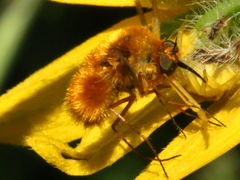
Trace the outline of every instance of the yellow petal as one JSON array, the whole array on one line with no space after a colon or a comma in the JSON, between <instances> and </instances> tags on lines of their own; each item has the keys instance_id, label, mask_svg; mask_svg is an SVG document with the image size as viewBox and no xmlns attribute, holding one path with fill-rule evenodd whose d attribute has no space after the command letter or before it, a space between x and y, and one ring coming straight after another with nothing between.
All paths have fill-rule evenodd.
<instances>
[{"instance_id":1,"label":"yellow petal","mask_svg":"<svg viewBox=\"0 0 240 180\"><path fill-rule=\"evenodd\" d=\"M135 0L113 0L115 1L107 0L49 0L52 1L61 3L74 4L88 5L103 6L110 6L114 7L114 6L118 7L122 7L135 6ZM197 0L180 0L182 1L176 0L170 0L172 1L166 0L161 0L161 3L159 3L159 8L162 9L190 9L194 2L197 2ZM151 7L151 1L149 0L140 0L142 6L145 7Z\"/></svg>"},{"instance_id":2,"label":"yellow petal","mask_svg":"<svg viewBox=\"0 0 240 180\"><path fill-rule=\"evenodd\" d=\"M116 0L112 1L106 0L49 0L52 1L61 3L76 4L88 5L105 6L134 6L135 4L134 0ZM148 5L150 4L148 3L147 3Z\"/></svg>"},{"instance_id":3,"label":"yellow petal","mask_svg":"<svg viewBox=\"0 0 240 180\"><path fill-rule=\"evenodd\" d=\"M208 136L209 143L206 147L206 140L203 135L195 121L188 126L185 130L187 138L185 139L179 136L172 141L160 154L160 157L167 157L173 154L181 154L181 157L177 158L164 162L164 166L168 172L169 178L174 180L181 179L196 170L220 156L228 151L232 148L240 143L240 109L239 105L240 101L240 89L235 94L231 96L216 103L212 109L213 111L218 110L214 116L223 122L227 127L222 127L210 126ZM156 162L152 162L137 178L137 180L146 179L167 179L162 172L162 170Z\"/></svg>"},{"instance_id":4,"label":"yellow petal","mask_svg":"<svg viewBox=\"0 0 240 180\"><path fill-rule=\"evenodd\" d=\"M113 119L108 121L100 127L95 127L91 129L85 129L82 124L75 121L65 106L64 101L65 93L72 75L83 61L85 56L103 40L112 36L123 27L130 25L138 25L138 16L124 21L90 39L47 66L38 71L21 83L0 97L0 142L29 146L44 158L48 162L68 174L75 175L85 175L93 173L105 167L110 165L129 151L129 147L119 139L117 135L112 131L111 126ZM154 96L149 96L138 101L131 109L126 117L135 127L141 131L147 136L168 119L168 115L164 112L159 112L158 108L162 109L156 99L152 101ZM127 137L132 145L136 146L142 141L139 136L123 127L121 130ZM68 143L81 138L81 142L76 148L72 148ZM78 158L84 160L76 160L64 158L63 154ZM175 99L176 97L169 92L169 96ZM167 11L163 18L167 20ZM173 114L178 113L174 109ZM168 108L172 111L172 106Z\"/></svg>"}]
</instances>

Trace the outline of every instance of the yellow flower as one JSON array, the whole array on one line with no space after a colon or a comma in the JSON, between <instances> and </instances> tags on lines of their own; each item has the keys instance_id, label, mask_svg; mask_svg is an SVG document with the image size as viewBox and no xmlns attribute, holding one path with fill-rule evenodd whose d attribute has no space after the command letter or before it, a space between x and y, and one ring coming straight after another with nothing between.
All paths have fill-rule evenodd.
<instances>
[{"instance_id":1,"label":"yellow flower","mask_svg":"<svg viewBox=\"0 0 240 180\"><path fill-rule=\"evenodd\" d=\"M36 72L24 81L0 97L0 142L25 146L29 146L48 162L69 175L87 175L92 174L112 164L131 150L111 129L111 125L114 119L109 120L101 126L86 129L81 123L76 123L64 102L65 94L69 84L70 79L84 59L79 57L85 57L105 39L117 32L121 29L129 25L139 25L138 21L138 17L135 17L124 20L73 49L47 66ZM212 79L210 79L212 87L219 84L231 81L231 88L227 89L228 93L227 100L223 98L217 101L209 112L214 112L214 116L226 125L226 127L217 127L211 124L208 129L208 146L206 146L206 136L199 128L198 121L193 121L184 131L188 138L183 138L181 134L177 137L159 154L162 159L180 154L182 156L163 163L170 178L168 179L180 179L203 166L229 150L238 144L240 140L239 102L240 102L238 86L234 86L234 82L232 78L234 74L226 80L224 73L220 78L221 82L216 85ZM132 125L132 127L137 129L147 137L170 118L166 111L158 111L165 108L154 98L152 94L136 102L130 110L126 118ZM154 161L136 179L166 179L160 165ZM175 5L172 9L173 4L166 1L162 9L163 14L162 19L166 20L185 10L181 9L176 10L179 5ZM114 6L133 6L134 2L129 0L109 1L91 1L87 4ZM121 125L121 131L131 143L135 147L142 142L138 135L127 128ZM187 34L182 36L182 51L191 46L189 38L193 34ZM171 90L162 92L171 99L176 102L180 101L178 96ZM52 0L60 2L82 4L87 1L75 0ZM166 105L170 112L174 115L180 112L174 106ZM195 77L189 74L190 81L200 89L203 85L198 85ZM71 147L69 143L76 140L81 140L77 147ZM232 69L226 69L225 73L230 74ZM142 1L145 6L149 5L148 1ZM76 159L65 158L69 156ZM216 92L217 86L212 92ZM149 19L152 14L148 14ZM186 4L190 1L184 1Z\"/></svg>"}]
</instances>

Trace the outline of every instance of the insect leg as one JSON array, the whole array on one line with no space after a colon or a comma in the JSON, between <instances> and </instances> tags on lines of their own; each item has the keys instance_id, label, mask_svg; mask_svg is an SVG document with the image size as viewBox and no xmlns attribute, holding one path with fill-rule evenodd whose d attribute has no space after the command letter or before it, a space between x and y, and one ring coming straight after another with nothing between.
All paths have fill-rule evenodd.
<instances>
[{"instance_id":1,"label":"insect leg","mask_svg":"<svg viewBox=\"0 0 240 180\"><path fill-rule=\"evenodd\" d=\"M133 100L132 101L132 96L128 96L128 97L121 99L116 102L109 107L112 108L113 108L118 106L126 102L134 101L135 100L135 96ZM129 109L128 107L127 111ZM124 115L126 113L125 111Z\"/></svg>"},{"instance_id":2,"label":"insect leg","mask_svg":"<svg viewBox=\"0 0 240 180\"><path fill-rule=\"evenodd\" d=\"M182 108L185 107L189 108L193 107L185 104L172 101L162 96L161 97L166 103L171 104L177 107L181 112L182 113L183 113L188 116L195 118L197 118L197 116L193 114L186 112L185 109Z\"/></svg>"},{"instance_id":3,"label":"insect leg","mask_svg":"<svg viewBox=\"0 0 240 180\"><path fill-rule=\"evenodd\" d=\"M111 127L112 127L113 131L117 133L120 137L132 150L134 152L140 157L144 159L151 160L156 160L156 159L148 157L143 156L143 155L134 148L127 140L121 132L120 132L116 129L116 125L122 120L124 121L122 122L127 122L126 121L122 116L126 114L126 113L133 103L135 99L135 96L131 95L131 96L124 98L111 105L110 110L118 117L114 122ZM123 103L126 103L124 102L128 102L128 103L122 111L121 114L117 113L113 108Z\"/></svg>"},{"instance_id":4,"label":"insect leg","mask_svg":"<svg viewBox=\"0 0 240 180\"><path fill-rule=\"evenodd\" d=\"M140 19L141 25L147 27L147 22L145 17L144 14L140 1L141 0L135 0L135 4L138 15Z\"/></svg>"},{"instance_id":5,"label":"insect leg","mask_svg":"<svg viewBox=\"0 0 240 180\"><path fill-rule=\"evenodd\" d=\"M152 2L152 14L153 12L152 21L152 32L156 35L159 40L160 38L160 34L161 36L160 29L160 22L158 16L158 9L157 5L158 7L157 1L159 0L151 0Z\"/></svg>"},{"instance_id":6,"label":"insect leg","mask_svg":"<svg viewBox=\"0 0 240 180\"><path fill-rule=\"evenodd\" d=\"M187 112L181 107L193 108L196 106L181 103L175 102L168 99L162 96L160 97L167 103L171 104L178 107L182 114L183 112L186 115L194 118L198 118L198 116ZM209 120L207 121L210 123L217 126L225 126L223 127L227 126L225 125L210 113L207 111L203 109L200 109L206 112L205 113L207 114L218 122L218 124L213 122Z\"/></svg>"},{"instance_id":7,"label":"insect leg","mask_svg":"<svg viewBox=\"0 0 240 180\"><path fill-rule=\"evenodd\" d=\"M165 110L169 115L169 116L173 123L177 128L183 135L186 139L186 135L183 130L177 123L167 107L168 106L164 106L165 102L164 101L161 97L159 93L155 90L154 91L157 96L159 101L163 106L165 109Z\"/></svg>"},{"instance_id":8,"label":"insect leg","mask_svg":"<svg viewBox=\"0 0 240 180\"><path fill-rule=\"evenodd\" d=\"M135 97L136 96L132 95L127 98L129 98L129 102L128 103L121 113L122 114L120 114L112 108L109 109L118 117L114 122L112 125L112 127L113 131L117 133L120 137L133 151L134 152L140 157L144 159L153 160L158 160L164 172L167 178L168 177L167 173L162 163L162 161L166 161L180 156L181 155L177 155L166 159L160 159L158 156L157 152L150 141L149 140L149 139L142 134L137 130L133 128L129 122L123 117L126 113L133 103L135 99ZM116 128L116 126L120 121L124 123L132 130L141 137L142 137L144 141L145 141L152 151L154 155L157 158L152 158L143 156L143 155L134 148L127 140L122 133L119 132ZM118 102L115 104L119 104Z\"/></svg>"},{"instance_id":9,"label":"insect leg","mask_svg":"<svg viewBox=\"0 0 240 180\"><path fill-rule=\"evenodd\" d=\"M199 118L203 120L203 125L202 123L203 128L206 128L207 126L207 122L209 122L209 121L206 115L208 115L212 117L214 119L220 124L223 126L225 126L224 124L212 115L212 114L205 110L201 108L201 106L186 90L176 81L167 77L167 75L164 75L169 81L170 86L176 91L179 96L186 104L188 106L195 112L196 112ZM210 122L213 124L215 123Z\"/></svg>"},{"instance_id":10,"label":"insect leg","mask_svg":"<svg viewBox=\"0 0 240 180\"><path fill-rule=\"evenodd\" d=\"M111 105L110 110L118 117L114 122L111 127L112 127L113 131L118 134L123 141L131 148L133 152L137 154L137 155L143 159L150 160L157 160L157 159L150 157L148 157L144 156L133 147L127 140L122 133L117 130L116 127L116 126L120 121L127 122L123 117L126 113L133 103L135 99L135 96L131 95L131 96L124 98ZM113 109L115 107L125 102L129 102L128 103L121 113L122 114L120 114Z\"/></svg>"}]
</instances>

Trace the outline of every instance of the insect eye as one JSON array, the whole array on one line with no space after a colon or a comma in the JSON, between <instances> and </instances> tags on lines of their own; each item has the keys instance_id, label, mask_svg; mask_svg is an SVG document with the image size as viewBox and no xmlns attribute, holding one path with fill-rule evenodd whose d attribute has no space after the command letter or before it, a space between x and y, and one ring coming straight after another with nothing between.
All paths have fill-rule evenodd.
<instances>
[{"instance_id":1,"label":"insect eye","mask_svg":"<svg viewBox=\"0 0 240 180\"><path fill-rule=\"evenodd\" d=\"M109 62L104 60L105 61L101 61L100 64L100 66L106 67L110 67L111 65Z\"/></svg>"},{"instance_id":2,"label":"insect eye","mask_svg":"<svg viewBox=\"0 0 240 180\"><path fill-rule=\"evenodd\" d=\"M169 58L168 55L164 54L161 54L160 56L159 63L161 72L166 74L169 75L174 72L175 68L176 70L177 65L174 61Z\"/></svg>"},{"instance_id":3,"label":"insect eye","mask_svg":"<svg viewBox=\"0 0 240 180\"><path fill-rule=\"evenodd\" d=\"M170 47L174 47L175 46L175 42L169 40L165 40L163 43L163 45L165 48Z\"/></svg>"},{"instance_id":4,"label":"insect eye","mask_svg":"<svg viewBox=\"0 0 240 180\"><path fill-rule=\"evenodd\" d=\"M163 45L164 49L171 48L171 53L174 54L178 52L179 51L177 46L176 42L170 41L171 40L167 40L163 42Z\"/></svg>"}]
</instances>

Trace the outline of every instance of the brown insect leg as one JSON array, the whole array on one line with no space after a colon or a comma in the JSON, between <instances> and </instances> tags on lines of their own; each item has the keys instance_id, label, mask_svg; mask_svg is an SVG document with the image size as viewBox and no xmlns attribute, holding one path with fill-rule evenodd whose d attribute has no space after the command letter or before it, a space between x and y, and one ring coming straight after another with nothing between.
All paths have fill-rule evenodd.
<instances>
[{"instance_id":1,"label":"brown insect leg","mask_svg":"<svg viewBox=\"0 0 240 180\"><path fill-rule=\"evenodd\" d=\"M142 153L140 153L132 146L128 142L122 135L122 134L118 132L120 131L117 131L115 127L117 123L121 120L123 122L127 125L141 137L142 137L147 144L150 148L152 151L154 155L157 159L153 158L153 160L157 160L160 164L166 177L168 177L167 173L162 163L162 161L163 160L159 159L157 152L153 146L152 147L152 143L148 140L148 138L143 135L138 131L132 128L130 124L120 115L122 114L120 114L113 109L110 110L114 113L114 114L118 116L118 117L113 124L112 127L113 130L120 135L121 135L121 137L132 149L137 155L141 154ZM141 155L140 155L140 157L144 157ZM146 159L146 158L147 157L143 158Z\"/></svg>"},{"instance_id":2,"label":"brown insect leg","mask_svg":"<svg viewBox=\"0 0 240 180\"><path fill-rule=\"evenodd\" d=\"M145 89L146 84L146 80L144 76L143 76L141 72L138 74L139 85L138 89L140 93L141 94L145 94L146 92L146 87Z\"/></svg>"},{"instance_id":3,"label":"brown insect leg","mask_svg":"<svg viewBox=\"0 0 240 180\"><path fill-rule=\"evenodd\" d=\"M211 121L207 121L210 123L215 125L220 126L226 127L226 125L219 120L213 115L207 111L203 109L202 109L206 114L213 118L213 119L219 123L219 124L214 123Z\"/></svg>"},{"instance_id":4,"label":"brown insect leg","mask_svg":"<svg viewBox=\"0 0 240 180\"><path fill-rule=\"evenodd\" d=\"M110 108L113 108L118 106L126 102L130 103L128 102L133 101L135 100L135 96L133 100L132 99L133 97L132 96L128 96L128 97L121 99L111 105ZM125 109L127 106L124 108ZM130 107L127 109L128 110Z\"/></svg>"},{"instance_id":5,"label":"brown insect leg","mask_svg":"<svg viewBox=\"0 0 240 180\"><path fill-rule=\"evenodd\" d=\"M170 118L178 130L182 133L185 138L187 137L183 130L177 123L167 107L166 106L162 106L164 107L166 112L167 112L170 117ZM154 91L158 98L159 102L163 105L165 104L164 101L161 97L159 93L155 90Z\"/></svg>"},{"instance_id":6,"label":"brown insect leg","mask_svg":"<svg viewBox=\"0 0 240 180\"><path fill-rule=\"evenodd\" d=\"M121 138L132 150L135 154L136 154L141 158L147 160L154 160L158 161L159 160L151 157L144 156L131 145L126 139L122 133L118 131L115 127L120 120L118 121L115 120L112 126L112 128ZM175 158L180 156L182 155L175 155L177 156L173 156L169 158L163 159L160 160L162 161L167 161ZM124 121L126 121L120 114L113 109L111 109L112 112L118 116L122 118L120 119L124 119ZM137 133L137 134L141 134L139 133L141 132Z\"/></svg>"},{"instance_id":7,"label":"brown insect leg","mask_svg":"<svg viewBox=\"0 0 240 180\"><path fill-rule=\"evenodd\" d=\"M196 106L192 106L187 104L178 103L170 100L162 96L161 95L162 100L163 98L165 102L171 104L178 107L181 112L182 113L183 113L188 116L195 118L200 118L196 115L194 115L187 112L179 106L190 108L194 108L195 107L196 109ZM226 125L225 125L210 113L207 111L203 109L202 110L204 111L217 121L219 124L213 122L209 120L207 121L211 124L218 126L222 126L226 127Z\"/></svg>"},{"instance_id":8,"label":"brown insect leg","mask_svg":"<svg viewBox=\"0 0 240 180\"><path fill-rule=\"evenodd\" d=\"M217 121L220 125L226 127L226 125L225 125L210 113L202 108L201 107L201 106L186 90L176 81L172 79L168 78L168 76L166 75L163 76L170 81L169 82L169 83L172 88L177 92L181 99L185 102L187 107L189 107L194 111L193 107L194 108L199 110L200 111L195 111L198 115L198 117L204 121L203 124L203 126L206 126L206 123L204 122L209 122L213 124L215 124L209 121L206 115L210 116L211 117Z\"/></svg>"},{"instance_id":9,"label":"brown insect leg","mask_svg":"<svg viewBox=\"0 0 240 180\"><path fill-rule=\"evenodd\" d=\"M168 177L167 173L162 163L162 161L166 161L180 156L181 155L173 156L173 157L161 160L158 156L157 152L147 137L146 137L137 130L133 128L129 122L123 117L132 105L135 99L135 97L136 96L132 95L128 97L119 101L124 102L126 102L126 99L129 99L128 103L121 113L120 115L118 112L111 108L110 109L118 118L116 119L112 125L112 127L113 131L117 133L120 137L138 156L144 159L151 160L158 160L163 170L166 177ZM141 137L143 138L143 139L147 144L150 148L156 158L145 157L132 146L126 139L123 134L119 132L116 128L116 126L120 121L124 123L132 130ZM122 104L117 102L113 105L116 107L116 104Z\"/></svg>"},{"instance_id":10,"label":"brown insect leg","mask_svg":"<svg viewBox=\"0 0 240 180\"><path fill-rule=\"evenodd\" d=\"M199 117L198 116L187 112L181 107L185 107L189 108L194 107L186 104L180 103L173 101L172 101L168 99L163 96L161 96L161 100L162 98L166 103L171 104L177 107L181 112L182 113L183 113L188 116L195 118Z\"/></svg>"},{"instance_id":11,"label":"brown insect leg","mask_svg":"<svg viewBox=\"0 0 240 180\"><path fill-rule=\"evenodd\" d=\"M143 159L150 160L157 160L157 159L150 157L148 157L144 156L133 147L126 139L123 134L116 129L116 126L122 118L122 116L126 114L126 113L133 103L135 99L135 96L131 95L131 96L124 98L111 105L111 107L110 108L113 113L118 117L114 122L111 127L112 127L113 131L118 134L121 139L131 148L133 152L141 158ZM121 113L121 115L114 110L113 108L123 103L126 103L124 102L128 102L128 103ZM119 117L120 115L121 119ZM125 118L124 121L126 121Z\"/></svg>"}]
</instances>

